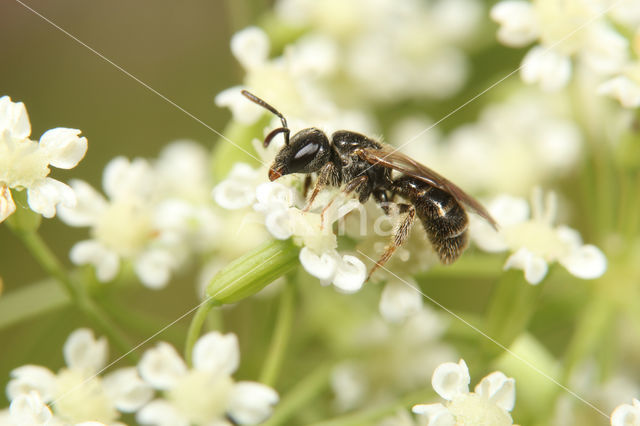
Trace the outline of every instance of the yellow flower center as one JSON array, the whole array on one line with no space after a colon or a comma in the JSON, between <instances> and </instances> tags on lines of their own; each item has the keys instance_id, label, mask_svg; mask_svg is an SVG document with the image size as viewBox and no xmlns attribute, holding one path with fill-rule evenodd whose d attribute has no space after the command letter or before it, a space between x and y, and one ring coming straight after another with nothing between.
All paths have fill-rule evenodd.
<instances>
[{"instance_id":1,"label":"yellow flower center","mask_svg":"<svg viewBox=\"0 0 640 426\"><path fill-rule=\"evenodd\" d=\"M38 143L29 139L19 140L13 138L5 132L4 134L0 134L0 185L5 185L9 187L18 189L31 187L36 182L43 179L49 174L48 159L43 150L39 149Z\"/></svg>"},{"instance_id":2,"label":"yellow flower center","mask_svg":"<svg viewBox=\"0 0 640 426\"><path fill-rule=\"evenodd\" d=\"M449 411L454 415L456 422L456 426L509 426L513 425L513 421L510 415L504 410L484 397L473 393L456 396L448 406Z\"/></svg>"},{"instance_id":3,"label":"yellow flower center","mask_svg":"<svg viewBox=\"0 0 640 426\"><path fill-rule=\"evenodd\" d=\"M229 375L212 373L195 370L192 370L184 376L174 388L169 391L167 397L192 424L207 424L224 416L227 409L230 393L233 386L233 381Z\"/></svg>"},{"instance_id":4,"label":"yellow flower center","mask_svg":"<svg viewBox=\"0 0 640 426\"><path fill-rule=\"evenodd\" d=\"M153 236L153 230L150 213L145 206L133 199L114 200L103 214L93 230L93 236L107 247L122 256L129 257L138 253L141 249Z\"/></svg>"},{"instance_id":5,"label":"yellow flower center","mask_svg":"<svg viewBox=\"0 0 640 426\"><path fill-rule=\"evenodd\" d=\"M116 421L119 415L112 402L107 396L101 383L101 379L97 376L87 380L87 376L76 370L68 369L62 369L58 375L56 382L57 387L54 408L56 414L69 422L74 423L92 420L101 422L107 424Z\"/></svg>"}]
</instances>

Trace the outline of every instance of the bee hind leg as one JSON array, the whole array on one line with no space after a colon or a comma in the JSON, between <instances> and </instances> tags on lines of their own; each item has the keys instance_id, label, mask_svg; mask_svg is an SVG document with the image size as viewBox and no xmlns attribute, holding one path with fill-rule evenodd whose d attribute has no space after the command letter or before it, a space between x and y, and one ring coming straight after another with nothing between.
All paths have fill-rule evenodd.
<instances>
[{"instance_id":1,"label":"bee hind leg","mask_svg":"<svg viewBox=\"0 0 640 426\"><path fill-rule=\"evenodd\" d=\"M415 209L413 205L407 204L397 204L401 214L406 214L406 216L395 226L391 241L380 258L372 268L368 275L367 280L369 280L374 272L385 264L391 257L397 248L403 245L409 235L410 230L415 218Z\"/></svg>"}]
</instances>

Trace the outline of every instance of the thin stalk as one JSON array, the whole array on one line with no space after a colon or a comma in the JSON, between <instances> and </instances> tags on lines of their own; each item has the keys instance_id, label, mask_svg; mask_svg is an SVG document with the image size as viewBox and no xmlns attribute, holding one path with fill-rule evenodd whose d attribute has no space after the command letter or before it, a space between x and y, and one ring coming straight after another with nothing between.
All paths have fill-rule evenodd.
<instances>
[{"instance_id":1,"label":"thin stalk","mask_svg":"<svg viewBox=\"0 0 640 426\"><path fill-rule=\"evenodd\" d=\"M333 364L327 363L318 367L294 386L281 400L270 419L263 424L265 426L272 426L284 424L291 424L290 419L306 405L329 387L329 377Z\"/></svg>"},{"instance_id":2,"label":"thin stalk","mask_svg":"<svg viewBox=\"0 0 640 426\"><path fill-rule=\"evenodd\" d=\"M128 354L132 359L137 360L136 355L128 352L132 346L123 333L110 319L87 295L80 291L79 286L75 285L68 273L37 232L23 231L10 225L10 227L21 240L41 267L61 285L68 294L75 306L99 328L102 332L106 334L118 348L120 350Z\"/></svg>"},{"instance_id":3,"label":"thin stalk","mask_svg":"<svg viewBox=\"0 0 640 426\"><path fill-rule=\"evenodd\" d=\"M193 347L200 336L203 325L210 311L214 307L219 305L209 297L203 302L201 303L196 312L190 324L187 334L187 339L185 345L185 359L189 365L192 365L192 361Z\"/></svg>"},{"instance_id":4,"label":"thin stalk","mask_svg":"<svg viewBox=\"0 0 640 426\"><path fill-rule=\"evenodd\" d=\"M276 382L281 368L292 329L295 307L295 285L288 280L281 294L274 332L260 378L260 382L270 386L274 386Z\"/></svg>"}]
</instances>

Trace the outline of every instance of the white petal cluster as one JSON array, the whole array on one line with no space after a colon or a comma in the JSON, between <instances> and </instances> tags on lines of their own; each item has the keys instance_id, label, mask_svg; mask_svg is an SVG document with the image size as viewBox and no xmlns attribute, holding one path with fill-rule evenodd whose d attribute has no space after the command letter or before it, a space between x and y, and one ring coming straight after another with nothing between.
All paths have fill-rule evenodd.
<instances>
[{"instance_id":1,"label":"white petal cluster","mask_svg":"<svg viewBox=\"0 0 640 426\"><path fill-rule=\"evenodd\" d=\"M49 166L65 169L74 168L84 156L87 149L87 139L79 136L81 130L65 128L56 128L46 131L37 142L29 139L31 128L25 105L21 102L15 103L6 95L0 98L0 223L15 211L16 206L10 189L27 191L27 198L30 209L48 218L55 216L57 206L73 207L77 200L72 189L65 184L49 177L50 170Z\"/></svg>"},{"instance_id":2,"label":"white petal cluster","mask_svg":"<svg viewBox=\"0 0 640 426\"><path fill-rule=\"evenodd\" d=\"M437 98L447 97L458 91L466 80L468 72L467 57L459 46L476 35L483 12L481 3L474 0L444 0L424 3L416 0L398 2L391 0L370 1L360 0L346 2L333 0L311 2L304 0L281 0L276 5L277 15L288 25L307 28L310 34L309 38L321 38L327 47L323 59L317 61L317 65L331 63L322 69L325 75L346 78L346 83L340 86L341 90L348 89L355 99L380 101L388 101L425 96ZM295 44L303 52L308 48L306 39ZM312 55L298 55L299 61Z\"/></svg>"},{"instance_id":3,"label":"white petal cluster","mask_svg":"<svg viewBox=\"0 0 640 426\"><path fill-rule=\"evenodd\" d=\"M7 395L11 401L10 418L18 425L39 424L76 424L89 421L115 425L121 413L130 413L136 411L151 399L153 393L151 387L142 381L134 368L121 368L102 377L98 374L106 366L108 351L106 339L102 338L96 339L89 329L78 329L69 336L63 348L64 357L67 367L60 370L57 374L44 367L33 365L26 365L12 370L11 377L6 389ZM52 405L53 413L45 404Z\"/></svg>"},{"instance_id":4,"label":"white petal cluster","mask_svg":"<svg viewBox=\"0 0 640 426\"><path fill-rule=\"evenodd\" d=\"M640 401L634 398L631 404L623 404L619 406L612 412L611 417L611 426L640 426Z\"/></svg>"},{"instance_id":5,"label":"white petal cluster","mask_svg":"<svg viewBox=\"0 0 640 426\"><path fill-rule=\"evenodd\" d=\"M72 226L90 227L90 239L79 242L73 246L69 257L76 264L91 264L95 266L97 278L104 283L116 278L123 261L130 261L142 283L148 287L156 289L164 287L170 279L171 273L186 261L189 253L207 250L216 239L218 224L208 195L211 185L207 171L207 155L205 150L192 142L181 141L170 145L163 151L155 164L140 158L131 161L123 157L118 157L109 162L103 173L103 187L106 198L85 181L73 180L71 184L77 194L78 202L74 208L60 208L60 219Z\"/></svg>"},{"instance_id":6,"label":"white petal cluster","mask_svg":"<svg viewBox=\"0 0 640 426\"><path fill-rule=\"evenodd\" d=\"M461 359L457 364L450 362L442 364L435 369L432 379L433 389L444 399L448 401L444 404L440 403L415 405L412 410L415 413L425 417L428 426L483 425L514 425L510 414L515 404L515 380L498 371L492 373L483 378L475 388L473 392L469 392L470 376L466 363Z\"/></svg>"},{"instance_id":7,"label":"white petal cluster","mask_svg":"<svg viewBox=\"0 0 640 426\"><path fill-rule=\"evenodd\" d=\"M560 95L554 98L528 90L519 90L502 102L486 105L476 122L458 127L445 138L440 137L431 130L423 132L430 127L430 122L424 118L410 117L398 123L391 133L391 139L398 142L409 156L432 167L470 193L499 192L526 195L533 186L564 175L572 170L578 163L583 146L583 138L576 123L568 117L569 109L565 97Z\"/></svg>"},{"instance_id":8,"label":"white petal cluster","mask_svg":"<svg viewBox=\"0 0 640 426\"><path fill-rule=\"evenodd\" d=\"M619 72L610 79L602 83L598 88L598 93L612 97L618 100L623 107L628 108L635 108L640 107L640 60L636 58L640 57L640 28L635 33L633 48L635 56L635 61L629 61L622 66Z\"/></svg>"},{"instance_id":9,"label":"white petal cluster","mask_svg":"<svg viewBox=\"0 0 640 426\"><path fill-rule=\"evenodd\" d=\"M471 235L478 246L485 251L496 252L508 251L513 252L504 265L505 269L515 268L524 270L525 279L532 284L538 284L546 276L549 262L556 261L562 265L573 275L582 279L592 279L600 277L607 269L607 259L600 249L593 245L584 245L580 235L577 231L566 226L554 226L557 207L555 194L548 192L545 204L541 188L534 188L530 207L525 199L505 195L496 198L487 204L488 210L500 226L500 231L496 231L488 225L472 217Z\"/></svg>"},{"instance_id":10,"label":"white petal cluster","mask_svg":"<svg viewBox=\"0 0 640 426\"><path fill-rule=\"evenodd\" d=\"M173 347L166 343L161 342L156 347L145 352L138 366L142 378L154 388L163 393L163 397L154 399L137 412L137 420L140 424L162 426L214 425L221 426L233 424L225 418L230 417L236 424L259 424L270 416L274 405L278 403L279 397L275 390L260 383L245 381L235 382L231 376L239 366L239 351L237 337L232 334L223 335L217 332L211 332L201 337L193 347L193 368L189 369Z\"/></svg>"},{"instance_id":11,"label":"white petal cluster","mask_svg":"<svg viewBox=\"0 0 640 426\"><path fill-rule=\"evenodd\" d=\"M531 48L523 60L521 67L521 78L528 84L539 84L543 90L552 91L565 87L570 79L575 65L584 66L589 70L603 76L618 71L627 58L628 40L620 34L608 20L601 3L588 0L572 0L560 2L553 0L539 0L532 2L525 0L502 0L491 9L491 18L500 25L497 36L500 42L510 47L522 47L538 40L538 44Z\"/></svg>"},{"instance_id":12,"label":"white petal cluster","mask_svg":"<svg viewBox=\"0 0 640 426\"><path fill-rule=\"evenodd\" d=\"M273 237L282 240L291 238L302 247L299 257L300 262L307 272L320 280L322 285L333 284L340 292L351 293L358 291L362 286L366 278L366 268L363 262L353 255L341 255L337 250L337 240L333 230L333 223L342 218L351 211L360 206L358 200L337 200L324 214L301 211L304 202L292 187L279 182L264 182L267 172L263 169L255 170L245 164L239 163L234 166L228 178L214 188L213 195L218 204L228 209L238 209L253 204L254 211L263 215L264 226ZM314 206L321 210L328 200L323 202L320 196Z\"/></svg>"}]
</instances>

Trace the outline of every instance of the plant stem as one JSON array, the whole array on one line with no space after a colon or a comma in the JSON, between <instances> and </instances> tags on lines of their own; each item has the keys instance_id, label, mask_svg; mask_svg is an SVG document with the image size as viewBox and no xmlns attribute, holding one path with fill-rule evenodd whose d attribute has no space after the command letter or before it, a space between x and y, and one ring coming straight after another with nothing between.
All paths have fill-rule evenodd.
<instances>
[{"instance_id":1,"label":"plant stem","mask_svg":"<svg viewBox=\"0 0 640 426\"><path fill-rule=\"evenodd\" d=\"M36 231L24 231L12 226L9 221L9 225L12 230L20 239L43 269L59 283L65 290L76 307L100 329L104 333L108 336L120 351L127 353L132 359L137 360L137 358L134 354L129 352L132 346L125 336L109 318L104 313L85 293L81 292L79 286L75 285L68 273L40 236Z\"/></svg>"},{"instance_id":2,"label":"plant stem","mask_svg":"<svg viewBox=\"0 0 640 426\"><path fill-rule=\"evenodd\" d=\"M190 367L192 364L192 358L193 348L200 335L204 323L209 313L212 308L219 305L208 296L199 306L190 324L187 334L187 339L185 345L185 359Z\"/></svg>"},{"instance_id":3,"label":"plant stem","mask_svg":"<svg viewBox=\"0 0 640 426\"><path fill-rule=\"evenodd\" d=\"M334 364L328 363L318 367L294 386L281 400L270 419L265 422L263 426L273 426L283 424L290 424L289 419L299 411L310 401L325 390L329 384L329 376Z\"/></svg>"},{"instance_id":4,"label":"plant stem","mask_svg":"<svg viewBox=\"0 0 640 426\"><path fill-rule=\"evenodd\" d=\"M288 280L281 294L277 317L271 343L261 375L260 382L270 386L274 386L281 368L293 323L295 303L295 285Z\"/></svg>"},{"instance_id":5,"label":"plant stem","mask_svg":"<svg viewBox=\"0 0 640 426\"><path fill-rule=\"evenodd\" d=\"M386 416L392 415L400 409L405 409L416 404L425 402L434 397L435 393L432 389L427 390L423 389L422 390L411 393L393 402L376 407L338 417L325 421L314 423L313 426L354 426L368 424L374 424L376 420L379 420Z\"/></svg>"}]
</instances>

